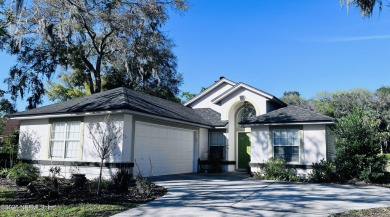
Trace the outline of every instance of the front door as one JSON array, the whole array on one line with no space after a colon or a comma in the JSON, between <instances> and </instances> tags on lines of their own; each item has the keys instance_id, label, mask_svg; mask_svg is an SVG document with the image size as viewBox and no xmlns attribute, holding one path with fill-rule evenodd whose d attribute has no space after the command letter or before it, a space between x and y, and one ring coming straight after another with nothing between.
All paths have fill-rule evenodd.
<instances>
[{"instance_id":1,"label":"front door","mask_svg":"<svg viewBox=\"0 0 390 217\"><path fill-rule=\"evenodd\" d=\"M250 139L250 135L252 134L245 132L239 132L238 135L238 169L248 169L250 160L251 148Z\"/></svg>"}]
</instances>

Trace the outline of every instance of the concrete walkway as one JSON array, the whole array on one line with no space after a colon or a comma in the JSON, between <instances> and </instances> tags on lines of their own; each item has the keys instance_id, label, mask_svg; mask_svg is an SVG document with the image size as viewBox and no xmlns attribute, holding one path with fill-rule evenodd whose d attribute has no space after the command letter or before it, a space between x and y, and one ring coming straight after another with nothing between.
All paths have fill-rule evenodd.
<instances>
[{"instance_id":1,"label":"concrete walkway","mask_svg":"<svg viewBox=\"0 0 390 217\"><path fill-rule=\"evenodd\" d=\"M157 177L154 181L168 189L168 193L163 197L156 200L116 215L114 217L125 216L298 216L327 216L332 213L340 212L353 209L360 209L390 206L390 189L370 186L356 186L329 184L315 184L269 181L250 179L245 174L233 173L225 174L191 174Z\"/></svg>"}]
</instances>

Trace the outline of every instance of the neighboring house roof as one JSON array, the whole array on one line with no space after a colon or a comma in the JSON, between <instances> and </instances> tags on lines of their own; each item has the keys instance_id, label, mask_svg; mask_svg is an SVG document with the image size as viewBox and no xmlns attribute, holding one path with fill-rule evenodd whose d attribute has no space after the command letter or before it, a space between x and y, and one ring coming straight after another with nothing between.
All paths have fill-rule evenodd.
<instances>
[{"instance_id":1,"label":"neighboring house roof","mask_svg":"<svg viewBox=\"0 0 390 217\"><path fill-rule=\"evenodd\" d=\"M228 123L228 121L222 121L221 118L221 114L214 110L210 108L197 108L199 109L194 109L202 118L210 122L210 124L214 126L215 127L225 127Z\"/></svg>"},{"instance_id":2,"label":"neighboring house roof","mask_svg":"<svg viewBox=\"0 0 390 217\"><path fill-rule=\"evenodd\" d=\"M20 124L20 120L8 119L7 119L5 123L4 129L0 132L0 137L6 136L12 132L17 131L19 130Z\"/></svg>"},{"instance_id":3,"label":"neighboring house roof","mask_svg":"<svg viewBox=\"0 0 390 217\"><path fill-rule=\"evenodd\" d=\"M268 93L251 86L241 82L234 85L234 86L223 93L212 100L213 103L218 103L223 99L228 96L235 91L241 88L244 88L262 96L283 106L286 106L286 104L282 101L276 97Z\"/></svg>"},{"instance_id":4,"label":"neighboring house roof","mask_svg":"<svg viewBox=\"0 0 390 217\"><path fill-rule=\"evenodd\" d=\"M217 81L213 84L200 93L198 94L194 97L185 103L183 104L186 106L190 105L192 103L208 93L216 88L221 84L223 83L227 83L233 86L237 83L227 79L224 77L220 77L220 80Z\"/></svg>"},{"instance_id":5,"label":"neighboring house roof","mask_svg":"<svg viewBox=\"0 0 390 217\"><path fill-rule=\"evenodd\" d=\"M291 106L284 107L262 115L255 117L245 121L242 121L238 124L246 126L257 125L287 124L310 123L320 123L329 124L333 123L334 119L328 116L316 113L309 110L305 109L295 106L289 105Z\"/></svg>"},{"instance_id":6,"label":"neighboring house roof","mask_svg":"<svg viewBox=\"0 0 390 217\"><path fill-rule=\"evenodd\" d=\"M163 117L171 119L209 126L212 126L209 121L205 120L194 110L179 103L175 103L161 98L156 97L140 92L121 87L114 89L90 95L91 96L82 97L38 108L16 113L8 116L12 118L25 117L48 115L76 113L81 113L105 111L126 110Z\"/></svg>"}]
</instances>

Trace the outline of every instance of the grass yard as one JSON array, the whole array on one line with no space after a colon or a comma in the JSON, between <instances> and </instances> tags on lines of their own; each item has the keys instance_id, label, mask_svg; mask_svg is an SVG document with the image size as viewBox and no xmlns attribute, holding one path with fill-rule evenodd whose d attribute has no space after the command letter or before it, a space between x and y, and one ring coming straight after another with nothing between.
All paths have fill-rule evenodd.
<instances>
[{"instance_id":1,"label":"grass yard","mask_svg":"<svg viewBox=\"0 0 390 217\"><path fill-rule=\"evenodd\" d=\"M341 213L334 214L329 217L386 217L390 216L390 207L386 207L384 208L376 208L360 210L352 210Z\"/></svg>"},{"instance_id":2,"label":"grass yard","mask_svg":"<svg viewBox=\"0 0 390 217\"><path fill-rule=\"evenodd\" d=\"M40 204L35 205L33 201L30 205L22 204L17 204L18 196L18 191L21 192L25 190L22 188L15 188L13 187L0 185L0 217L16 217L14 216L22 217L36 217L49 217L56 216L60 217L65 216L78 216L82 217L87 216L97 216L101 217L110 216L115 214L137 206L142 203L134 203L112 204L104 204L84 203L65 205L44 205ZM17 205L12 204L14 200Z\"/></svg>"},{"instance_id":3,"label":"grass yard","mask_svg":"<svg viewBox=\"0 0 390 217\"><path fill-rule=\"evenodd\" d=\"M119 205L103 204L79 204L75 205L63 205L49 206L39 205L27 207L22 205L18 206L0 205L0 216L5 217L16 217L14 216L23 217L50 217L54 216L63 217L61 216L71 217L76 216L81 217L98 216L103 217L110 216L115 214L137 206L138 205L132 204L123 204Z\"/></svg>"}]
</instances>

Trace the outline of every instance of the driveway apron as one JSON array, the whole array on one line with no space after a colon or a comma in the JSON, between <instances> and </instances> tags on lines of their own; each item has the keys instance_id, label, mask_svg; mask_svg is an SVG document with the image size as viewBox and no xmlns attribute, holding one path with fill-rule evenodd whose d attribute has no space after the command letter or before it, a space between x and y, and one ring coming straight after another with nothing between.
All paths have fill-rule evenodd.
<instances>
[{"instance_id":1,"label":"driveway apron","mask_svg":"<svg viewBox=\"0 0 390 217\"><path fill-rule=\"evenodd\" d=\"M327 184L316 184L270 181L260 180L249 178L246 174L236 173L225 173L223 174L187 174L157 177L152 179L156 184L161 185L168 189L168 193L164 196L153 201L118 214L114 217L127 216L298 216L327 216L332 213L340 212L353 209L361 209L390 206L390 189L386 188L371 186L358 186Z\"/></svg>"}]
</instances>

